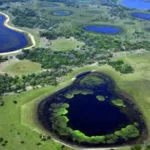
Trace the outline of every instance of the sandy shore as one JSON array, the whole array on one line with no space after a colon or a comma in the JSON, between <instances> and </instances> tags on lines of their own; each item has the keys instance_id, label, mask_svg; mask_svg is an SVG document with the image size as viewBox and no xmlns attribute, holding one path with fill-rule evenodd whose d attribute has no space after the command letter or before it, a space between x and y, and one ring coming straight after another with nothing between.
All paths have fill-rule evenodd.
<instances>
[{"instance_id":1,"label":"sandy shore","mask_svg":"<svg viewBox=\"0 0 150 150\"><path fill-rule=\"evenodd\" d=\"M29 49L33 47L35 47L36 43L33 35L30 33L26 31L24 31L20 29L10 26L8 23L10 20L9 16L6 14L2 12L0 12L0 14L5 16L6 18L5 22L4 20L4 25L8 28L13 29L11 30L15 30L19 32L26 33L29 38L31 41L31 46L30 46L20 49L10 52L2 53L0 53L0 55L12 54L20 52L24 49Z\"/></svg>"}]
</instances>

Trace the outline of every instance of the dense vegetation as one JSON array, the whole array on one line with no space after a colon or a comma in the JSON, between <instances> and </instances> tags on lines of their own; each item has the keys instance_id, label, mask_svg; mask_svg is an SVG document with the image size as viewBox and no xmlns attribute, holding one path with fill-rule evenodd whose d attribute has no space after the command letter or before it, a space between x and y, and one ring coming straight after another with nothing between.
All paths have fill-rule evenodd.
<instances>
[{"instance_id":1,"label":"dense vegetation","mask_svg":"<svg viewBox=\"0 0 150 150\"><path fill-rule=\"evenodd\" d=\"M115 67L115 70L120 72L121 73L127 74L128 73L132 73L134 70L132 66L126 63L122 60L121 59L116 61L111 61L107 64L111 65L114 69Z\"/></svg>"},{"instance_id":2,"label":"dense vegetation","mask_svg":"<svg viewBox=\"0 0 150 150\"><path fill-rule=\"evenodd\" d=\"M82 79L80 81L80 85L82 88L87 87L91 88L98 87L100 86L98 85L104 84L104 80L95 75L96 76L92 75L88 75L86 76Z\"/></svg>"},{"instance_id":3,"label":"dense vegetation","mask_svg":"<svg viewBox=\"0 0 150 150\"><path fill-rule=\"evenodd\" d=\"M97 61L99 62L105 59L107 59L112 56L112 55L108 53L108 54L105 53L101 55L100 56L100 52L99 52L95 50L86 49L82 49L79 51L74 50L62 51L51 51L50 49L42 48L37 48L31 51L29 50L24 50L23 53L17 56L20 59L30 59L31 61L38 62L42 64L42 68L46 68L47 69L51 68L55 68L59 69L63 67L67 68L70 66L74 67L81 66L88 64L91 64L96 62ZM98 53L99 53L99 55L97 55Z\"/></svg>"},{"instance_id":4,"label":"dense vegetation","mask_svg":"<svg viewBox=\"0 0 150 150\"><path fill-rule=\"evenodd\" d=\"M111 103L116 106L119 107L126 107L126 106L123 101L122 99L114 99L116 100L112 100Z\"/></svg>"},{"instance_id":5,"label":"dense vegetation","mask_svg":"<svg viewBox=\"0 0 150 150\"><path fill-rule=\"evenodd\" d=\"M0 56L0 63L7 61L9 59L5 56L4 58L4 56Z\"/></svg>"},{"instance_id":6,"label":"dense vegetation","mask_svg":"<svg viewBox=\"0 0 150 150\"><path fill-rule=\"evenodd\" d=\"M62 76L71 71L69 70L53 70L49 71L43 71L45 72L35 74L35 73L27 75L23 75L20 79L18 76L13 77L8 75L9 74L0 75L0 94L2 94L12 92L21 92L27 90L31 87L31 88L42 87L49 85L57 85L57 78Z\"/></svg>"},{"instance_id":7,"label":"dense vegetation","mask_svg":"<svg viewBox=\"0 0 150 150\"><path fill-rule=\"evenodd\" d=\"M120 37L118 36L114 36L98 34L93 34L89 33L83 29L83 26L79 26L75 29L76 28L69 30L67 29L63 31L56 30L54 27L52 30L48 31L41 31L40 34L41 37L45 37L50 40L56 39L57 38L63 36L67 38L71 37L75 37L77 40L82 41L88 46L96 49L97 50L109 50L107 49L114 51L128 51L140 49L144 49L149 51L150 49L150 42L146 40L145 39L141 41L135 42L134 43L129 41L128 39L124 40ZM142 33L135 32L134 34L138 36L142 34Z\"/></svg>"},{"instance_id":8,"label":"dense vegetation","mask_svg":"<svg viewBox=\"0 0 150 150\"><path fill-rule=\"evenodd\" d=\"M72 90L69 90L67 93L66 92L64 96L68 99L70 99L74 97L75 95L82 94L82 95L93 94L93 91L91 90L83 89L85 90L80 89L82 90L76 89Z\"/></svg>"},{"instance_id":9,"label":"dense vegetation","mask_svg":"<svg viewBox=\"0 0 150 150\"><path fill-rule=\"evenodd\" d=\"M15 8L17 9L13 9L11 13L12 13L15 18L12 22L16 25L22 27L35 28L39 27L37 28L47 29L53 26L54 25L58 24L63 21L61 19L57 19L53 17L54 18L45 19L40 16L40 11L35 11L31 9L27 8L23 9ZM27 20L29 21L26 21Z\"/></svg>"}]
</instances>

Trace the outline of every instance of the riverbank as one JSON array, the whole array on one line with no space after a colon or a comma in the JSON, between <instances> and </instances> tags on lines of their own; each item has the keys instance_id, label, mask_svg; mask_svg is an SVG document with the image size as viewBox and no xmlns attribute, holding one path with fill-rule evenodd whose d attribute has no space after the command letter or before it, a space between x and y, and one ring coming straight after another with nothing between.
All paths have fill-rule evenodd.
<instances>
[{"instance_id":1,"label":"riverbank","mask_svg":"<svg viewBox=\"0 0 150 150\"><path fill-rule=\"evenodd\" d=\"M24 31L15 27L14 27L10 25L9 26L10 17L6 14L2 12L0 12L0 15L4 15L6 18L6 20L4 22L4 26L8 28L22 33L27 35L27 37L31 42L30 41L31 45L24 48L13 51L12 52L0 53L0 56L3 55L13 54L21 52L23 49L30 49L36 46L36 43L33 35L30 33L26 31Z\"/></svg>"}]
</instances>

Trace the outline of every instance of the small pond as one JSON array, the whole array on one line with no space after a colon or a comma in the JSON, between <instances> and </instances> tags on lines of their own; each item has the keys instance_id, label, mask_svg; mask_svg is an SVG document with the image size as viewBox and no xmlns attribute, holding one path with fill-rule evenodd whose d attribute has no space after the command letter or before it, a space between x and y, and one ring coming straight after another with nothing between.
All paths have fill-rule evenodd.
<instances>
[{"instance_id":1,"label":"small pond","mask_svg":"<svg viewBox=\"0 0 150 150\"><path fill-rule=\"evenodd\" d=\"M112 79L106 75L102 73L98 72L86 72L77 76L76 80L69 86L53 94L44 100L39 104L38 110L38 114L39 120L46 129L52 133L56 137L62 140L67 143L71 144L70 143L86 147L101 147L130 144L136 143L136 141L141 142L145 137L147 131L142 115L138 110L138 109L132 102L128 95L127 95L118 89L116 92L116 86Z\"/></svg>"},{"instance_id":2,"label":"small pond","mask_svg":"<svg viewBox=\"0 0 150 150\"><path fill-rule=\"evenodd\" d=\"M55 10L57 11L52 11L51 14L55 16L68 16L72 15L72 11L64 10Z\"/></svg>"},{"instance_id":3,"label":"small pond","mask_svg":"<svg viewBox=\"0 0 150 150\"><path fill-rule=\"evenodd\" d=\"M145 10L149 10L150 8L150 1L142 0L122 0L120 4L125 7L133 9Z\"/></svg>"},{"instance_id":4,"label":"small pond","mask_svg":"<svg viewBox=\"0 0 150 150\"><path fill-rule=\"evenodd\" d=\"M150 14L146 13L143 13L135 12L131 14L133 17L140 18L141 19L150 21Z\"/></svg>"},{"instance_id":5,"label":"small pond","mask_svg":"<svg viewBox=\"0 0 150 150\"><path fill-rule=\"evenodd\" d=\"M105 34L109 34L114 35L118 34L122 32L121 28L113 27L114 26L102 25L98 26L100 25L86 25L88 26L84 26L84 29L87 31L96 33Z\"/></svg>"},{"instance_id":6,"label":"small pond","mask_svg":"<svg viewBox=\"0 0 150 150\"><path fill-rule=\"evenodd\" d=\"M15 51L16 50L21 49L27 46L28 42L28 39L27 38L23 33L15 31L15 30L7 28L4 24L4 22L6 19L6 17L4 15L0 14L0 53L9 52Z\"/></svg>"}]
</instances>

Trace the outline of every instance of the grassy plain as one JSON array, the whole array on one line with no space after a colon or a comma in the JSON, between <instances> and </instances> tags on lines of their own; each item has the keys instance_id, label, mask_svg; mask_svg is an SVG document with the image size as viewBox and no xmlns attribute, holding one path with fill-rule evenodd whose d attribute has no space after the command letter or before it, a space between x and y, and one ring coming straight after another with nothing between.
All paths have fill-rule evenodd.
<instances>
[{"instance_id":1,"label":"grassy plain","mask_svg":"<svg viewBox=\"0 0 150 150\"><path fill-rule=\"evenodd\" d=\"M60 145L57 144L50 140L46 142L41 142L43 144L40 146L36 146L36 143L40 142L39 133L43 133L46 134L47 132L37 123L36 116L36 111L37 105L41 99L66 86L72 83L72 78L76 76L76 75L85 71L93 70L101 71L107 74L112 77L120 88L124 90L128 93L132 95L135 103L136 103L143 113L147 124L148 129L150 132L150 120L149 116L150 112L150 91L149 93L150 85L150 78L147 77L150 75L149 63L150 65L150 53L142 54L137 54L129 56L123 56L122 58L128 62L136 68L134 73L124 75L117 72L111 67L107 65L99 66L86 66L82 68L75 69L74 71L63 78L61 83L57 86L38 89L27 92L20 94L15 94L7 96L4 96L5 106L0 107L0 130L1 136L8 141L7 147L6 145L7 150L15 150L19 147L23 150L29 149L36 150L55 150L60 149ZM25 141L25 143L21 145L20 141ZM12 103L14 100L18 102L17 104ZM150 136L148 140L150 142ZM124 150L129 148L123 148Z\"/></svg>"},{"instance_id":2,"label":"grassy plain","mask_svg":"<svg viewBox=\"0 0 150 150\"><path fill-rule=\"evenodd\" d=\"M23 60L21 61L17 61L10 64L6 65L6 67L4 67L2 71L9 74L14 76L15 75L21 76L23 75L27 75L33 73L42 71L41 70L41 64L29 61L30 60Z\"/></svg>"},{"instance_id":3,"label":"grassy plain","mask_svg":"<svg viewBox=\"0 0 150 150\"><path fill-rule=\"evenodd\" d=\"M73 38L65 39L67 38L59 38L56 40L52 41L52 42L51 46L50 46L52 50L59 50L64 51L74 49L80 49L81 46L84 45L82 42L80 42Z\"/></svg>"},{"instance_id":4,"label":"grassy plain","mask_svg":"<svg viewBox=\"0 0 150 150\"><path fill-rule=\"evenodd\" d=\"M21 110L21 106L28 102L32 101L33 100L47 92L49 92L48 88L44 88L44 89L35 90L28 92L20 94L15 94L4 97L5 105L4 107L0 107L0 137L5 138L3 139L8 141L8 142L6 146L2 146L3 142L0 143L0 150L20 150L18 149L25 150L29 149L34 150L49 150L47 149L56 150L61 150L61 146L58 144L57 144L51 140L45 141L41 141L39 133L33 130L31 130L28 128L22 125L21 118L22 120ZM29 119L32 114L31 113L27 112L28 116ZM17 101L17 104L14 103L14 101ZM30 112L34 111L35 110L30 110ZM38 145L38 143L41 143L41 145Z\"/></svg>"}]
</instances>

